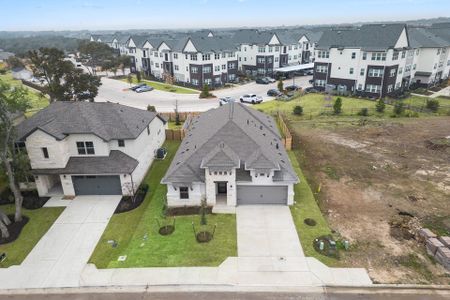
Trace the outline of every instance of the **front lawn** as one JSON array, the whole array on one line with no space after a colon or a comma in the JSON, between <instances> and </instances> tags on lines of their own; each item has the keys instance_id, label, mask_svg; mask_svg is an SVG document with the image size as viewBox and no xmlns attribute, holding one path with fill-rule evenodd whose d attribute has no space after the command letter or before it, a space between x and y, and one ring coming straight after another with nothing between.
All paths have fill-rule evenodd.
<instances>
[{"instance_id":1,"label":"front lawn","mask_svg":"<svg viewBox=\"0 0 450 300\"><path fill-rule=\"evenodd\" d=\"M13 78L12 74L9 72L3 75L0 75L0 81L2 81L11 85L12 86L19 86L23 87L28 90L28 97L30 102L31 108L26 112L26 116L30 116L43 108L44 108L49 105L49 99L41 94L41 93L35 90L34 90L27 86L23 85L21 81Z\"/></svg>"},{"instance_id":2,"label":"front lawn","mask_svg":"<svg viewBox=\"0 0 450 300\"><path fill-rule=\"evenodd\" d=\"M154 88L154 89L169 92L180 94L198 94L199 92L193 89L186 88L175 85L170 85L168 84L155 81L146 80L142 79L140 83L144 83ZM133 84L138 84L138 82L135 76L133 76ZM128 79L126 78L121 80L128 83Z\"/></svg>"},{"instance_id":3,"label":"front lawn","mask_svg":"<svg viewBox=\"0 0 450 300\"><path fill-rule=\"evenodd\" d=\"M152 165L145 179L150 188L145 200L138 208L129 212L113 215L89 262L95 264L98 268L133 267L165 267L188 266L216 266L223 262L228 256L237 256L236 225L235 215L208 215L208 224L212 226L217 223L214 239L208 243L200 244L196 242L191 223L195 222L197 227L200 219L199 215L185 216L180 216L176 218L175 232L168 236L159 236L156 218L160 219L163 206L163 200L166 194L166 186L159 183L164 175L179 145L177 141L166 141L165 146L168 150L168 154L165 160L155 160ZM119 243L115 249L106 242L113 239ZM127 255L126 262L117 262L118 256Z\"/></svg>"},{"instance_id":4,"label":"front lawn","mask_svg":"<svg viewBox=\"0 0 450 300\"><path fill-rule=\"evenodd\" d=\"M13 265L19 265L26 257L59 216L65 208L62 207L51 207L47 208L43 208L32 210L23 209L23 215L28 217L31 220L26 224L17 240L8 244L0 245L0 253L6 252L7 256L6 260L0 263L0 267L4 268ZM0 209L7 214L14 214L15 209L13 204L9 204L7 205L1 205Z\"/></svg>"},{"instance_id":5,"label":"front lawn","mask_svg":"<svg viewBox=\"0 0 450 300\"><path fill-rule=\"evenodd\" d=\"M295 196L295 204L291 207L291 211L297 231L305 256L314 257L328 266L334 266L338 265L338 260L321 254L316 251L313 246L313 243L316 238L326 235L331 235L331 230L328 226L327 222L323 216L312 191L299 165L296 155L299 155L298 150L288 152L292 165L300 180L300 183L294 186ZM303 221L308 218L312 219L316 221L316 225L312 226L306 225Z\"/></svg>"}]
</instances>

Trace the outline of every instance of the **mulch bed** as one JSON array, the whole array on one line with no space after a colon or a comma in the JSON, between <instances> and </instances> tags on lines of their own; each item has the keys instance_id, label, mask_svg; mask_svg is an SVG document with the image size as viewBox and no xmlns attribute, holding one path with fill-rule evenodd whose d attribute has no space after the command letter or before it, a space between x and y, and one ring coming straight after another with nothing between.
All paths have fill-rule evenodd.
<instances>
[{"instance_id":1,"label":"mulch bed","mask_svg":"<svg viewBox=\"0 0 450 300\"><path fill-rule=\"evenodd\" d=\"M49 197L39 197L37 192L38 191L35 190L31 191L23 191L22 193L23 201L23 205L22 205L25 209L32 210L42 208L45 203L51 198ZM14 197L12 193L9 188L6 188L0 195L0 205L6 204L10 204L14 203Z\"/></svg>"},{"instance_id":2,"label":"mulch bed","mask_svg":"<svg viewBox=\"0 0 450 300\"><path fill-rule=\"evenodd\" d=\"M139 188L135 196L133 202L133 197L129 196L123 196L116 209L114 213L114 214L118 214L130 211L140 206L143 202L149 189L147 185L146 187Z\"/></svg>"},{"instance_id":3,"label":"mulch bed","mask_svg":"<svg viewBox=\"0 0 450 300\"><path fill-rule=\"evenodd\" d=\"M167 216L178 216L193 215L200 214L201 208L200 206L194 206L190 207L184 206L186 207L176 207L168 208L167 211ZM207 207L206 210L206 214L211 214L212 212L212 207Z\"/></svg>"},{"instance_id":4,"label":"mulch bed","mask_svg":"<svg viewBox=\"0 0 450 300\"><path fill-rule=\"evenodd\" d=\"M200 231L202 232L198 232L196 236L196 239L198 243L205 243L211 241L212 237L213 237L211 232L206 231Z\"/></svg>"},{"instance_id":5,"label":"mulch bed","mask_svg":"<svg viewBox=\"0 0 450 300\"><path fill-rule=\"evenodd\" d=\"M22 230L29 220L29 218L25 216L22 216L22 221L18 222L14 222L7 226L10 236L7 238L0 238L0 245L10 243L16 240L19 236ZM14 215L8 215L9 220L14 220Z\"/></svg>"},{"instance_id":6,"label":"mulch bed","mask_svg":"<svg viewBox=\"0 0 450 300\"><path fill-rule=\"evenodd\" d=\"M314 226L316 225L316 221L315 220L310 218L306 218L305 220L304 218L304 223L309 226Z\"/></svg>"},{"instance_id":7,"label":"mulch bed","mask_svg":"<svg viewBox=\"0 0 450 300\"><path fill-rule=\"evenodd\" d=\"M164 235L163 236L172 234L174 232L175 228L173 225L168 225L160 227L159 231L158 231L160 235Z\"/></svg>"}]
</instances>

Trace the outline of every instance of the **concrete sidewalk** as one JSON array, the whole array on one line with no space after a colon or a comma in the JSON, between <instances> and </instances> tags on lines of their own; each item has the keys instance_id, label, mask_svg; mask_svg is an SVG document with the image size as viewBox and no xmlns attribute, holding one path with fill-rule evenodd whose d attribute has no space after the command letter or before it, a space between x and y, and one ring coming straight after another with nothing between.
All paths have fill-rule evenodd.
<instances>
[{"instance_id":1,"label":"concrete sidewalk","mask_svg":"<svg viewBox=\"0 0 450 300\"><path fill-rule=\"evenodd\" d=\"M80 196L71 201L65 210L29 254L20 266L15 266L5 269L0 269L0 288L33 288L56 287L78 287L80 275L110 219L122 196Z\"/></svg>"}]
</instances>

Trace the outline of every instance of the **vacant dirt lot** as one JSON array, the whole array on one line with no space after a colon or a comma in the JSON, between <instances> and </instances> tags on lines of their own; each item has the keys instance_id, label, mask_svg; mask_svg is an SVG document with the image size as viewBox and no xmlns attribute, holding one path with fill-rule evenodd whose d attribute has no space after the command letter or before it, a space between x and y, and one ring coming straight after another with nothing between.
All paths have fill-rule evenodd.
<instances>
[{"instance_id":1,"label":"vacant dirt lot","mask_svg":"<svg viewBox=\"0 0 450 300\"><path fill-rule=\"evenodd\" d=\"M440 266L427 256L423 246L415 238L416 230L421 226L426 226L441 234L450 233L450 149L445 138L450 136L450 117L440 118L369 121L362 125L358 119L348 120L318 120L291 122L299 141L303 154L301 158L303 168L319 198L322 210L327 217L331 227L339 235L351 241L351 251L345 252L341 260L344 265L366 267L374 281L386 283L425 283L450 284L450 278Z\"/></svg>"}]
</instances>

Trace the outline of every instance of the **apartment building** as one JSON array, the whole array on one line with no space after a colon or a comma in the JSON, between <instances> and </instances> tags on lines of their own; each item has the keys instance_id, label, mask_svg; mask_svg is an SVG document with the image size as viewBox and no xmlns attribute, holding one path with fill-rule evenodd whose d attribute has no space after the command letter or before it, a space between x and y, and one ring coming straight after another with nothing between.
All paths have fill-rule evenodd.
<instances>
[{"instance_id":1,"label":"apartment building","mask_svg":"<svg viewBox=\"0 0 450 300\"><path fill-rule=\"evenodd\" d=\"M369 97L382 97L400 92L409 86L409 79L404 79L404 68L408 59L408 52L410 48L406 24L372 24L359 27L335 28L324 32L317 44L315 51L314 78L314 86L319 90L334 90L344 93L353 93Z\"/></svg>"},{"instance_id":2,"label":"apartment building","mask_svg":"<svg viewBox=\"0 0 450 300\"><path fill-rule=\"evenodd\" d=\"M411 83L421 87L429 87L440 82L441 80L449 77L450 65L450 23L444 24L435 24L430 27L413 28L409 28L409 34L412 51L415 53L412 67L413 73L411 79Z\"/></svg>"}]
</instances>

